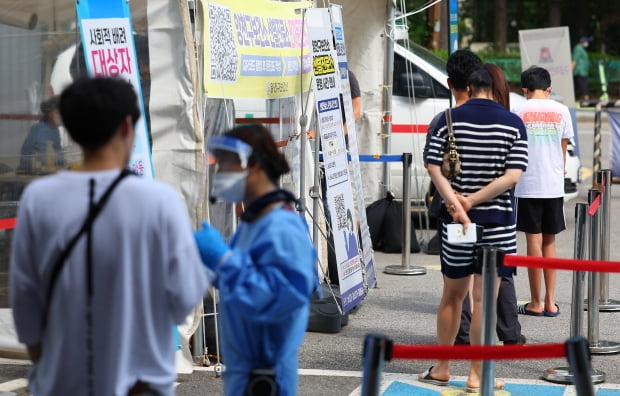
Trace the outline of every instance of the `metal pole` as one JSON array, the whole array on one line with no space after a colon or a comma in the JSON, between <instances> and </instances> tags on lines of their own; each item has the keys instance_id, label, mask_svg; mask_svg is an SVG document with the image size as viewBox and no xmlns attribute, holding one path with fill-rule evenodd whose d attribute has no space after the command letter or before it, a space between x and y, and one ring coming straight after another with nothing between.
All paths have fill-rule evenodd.
<instances>
[{"instance_id":1,"label":"metal pole","mask_svg":"<svg viewBox=\"0 0 620 396\"><path fill-rule=\"evenodd\" d=\"M389 360L391 346L391 342L385 336L378 334L367 334L364 341L363 354L363 368L362 389L361 396L379 396L379 391L383 369L385 364L385 359Z\"/></svg>"},{"instance_id":2,"label":"metal pole","mask_svg":"<svg viewBox=\"0 0 620 396\"><path fill-rule=\"evenodd\" d=\"M591 362L591 358L587 346L586 340L582 337L572 337L567 341L566 346L567 357L571 368L575 374L574 378L576 394L579 396L594 396L595 394L593 383L590 375L587 374L592 371Z\"/></svg>"},{"instance_id":3,"label":"metal pole","mask_svg":"<svg viewBox=\"0 0 620 396\"><path fill-rule=\"evenodd\" d=\"M404 269L409 266L411 242L411 211L410 188L410 176L412 157L412 153L403 153L402 159L403 165L403 202L402 225L403 233L402 231L401 246L403 247L401 264Z\"/></svg>"},{"instance_id":4,"label":"metal pole","mask_svg":"<svg viewBox=\"0 0 620 396\"><path fill-rule=\"evenodd\" d=\"M301 143L300 154L300 163L299 196L300 206L297 210L301 216L305 216L306 201L306 197L307 193L306 190L305 169L306 149L307 137L306 133L307 129L308 118L306 114L302 114L299 119L301 138L300 145Z\"/></svg>"},{"instance_id":5,"label":"metal pole","mask_svg":"<svg viewBox=\"0 0 620 396\"><path fill-rule=\"evenodd\" d=\"M581 336L583 329L583 309L584 305L583 298L583 291L585 276L584 271L573 271L573 290L571 310L571 321L570 336L573 337ZM574 247L574 258L578 260L585 258L585 232L587 208L587 204L583 203L577 203L575 207L575 224Z\"/></svg>"},{"instance_id":6,"label":"metal pole","mask_svg":"<svg viewBox=\"0 0 620 396\"><path fill-rule=\"evenodd\" d=\"M571 324L570 333L571 337L582 337L583 325L583 311L584 307L583 294L585 275L584 271L575 271L573 274L573 291L571 309ZM574 258L579 260L586 258L586 230L589 225L587 214L587 204L583 203L577 203L575 207L575 224L574 247ZM567 384L572 384L577 381L573 373L575 366L571 364L567 367L558 367L546 369L541 378L554 383ZM605 381L605 375L602 371L591 369L590 380L594 383L600 383Z\"/></svg>"},{"instance_id":7,"label":"metal pole","mask_svg":"<svg viewBox=\"0 0 620 396\"><path fill-rule=\"evenodd\" d=\"M497 268L498 248L483 248L482 287L482 312L481 335L483 345L495 345L495 335L497 304L496 288L497 280ZM495 369L495 361L485 361L482 364L481 391L481 396L490 396L494 395Z\"/></svg>"},{"instance_id":8,"label":"metal pole","mask_svg":"<svg viewBox=\"0 0 620 396\"><path fill-rule=\"evenodd\" d=\"M591 272L588 277L589 281L588 300L588 339L591 353L596 354L603 354L616 353L620 352L620 344L613 342L599 340L599 321L600 273L596 272ZM600 208L591 216L590 227L590 260L601 260L601 212ZM588 196L588 201L591 205L600 193L599 189L590 189Z\"/></svg>"},{"instance_id":9,"label":"metal pole","mask_svg":"<svg viewBox=\"0 0 620 396\"><path fill-rule=\"evenodd\" d=\"M193 361L195 365L202 366L206 366L208 361L206 357L207 353L204 346L204 314L202 314L198 322L198 326L196 330L192 341L193 347Z\"/></svg>"},{"instance_id":10,"label":"metal pole","mask_svg":"<svg viewBox=\"0 0 620 396\"><path fill-rule=\"evenodd\" d=\"M595 175L600 171L601 167L601 121L602 105L600 101L596 106L594 124L595 122L593 137L593 166L592 170L594 175ZM596 178L593 178L593 188L597 188L596 182Z\"/></svg>"},{"instance_id":11,"label":"metal pole","mask_svg":"<svg viewBox=\"0 0 620 396\"><path fill-rule=\"evenodd\" d=\"M320 204L319 200L321 199L320 188L320 178L319 174L320 170L319 159L320 141L320 137L316 129L314 140L314 181L313 186L311 192L311 196L313 199L313 233L312 231L314 245L317 252L319 251L319 227L318 220L320 215Z\"/></svg>"},{"instance_id":12,"label":"metal pole","mask_svg":"<svg viewBox=\"0 0 620 396\"><path fill-rule=\"evenodd\" d=\"M601 209L601 216L602 231L601 240L601 260L605 261L609 261L610 257L610 235L611 231L610 222L611 189L612 169L605 169L596 174L597 181L602 191L600 211ZM609 273L600 273L600 288L599 311L620 311L620 301L610 300L609 295Z\"/></svg>"},{"instance_id":13,"label":"metal pole","mask_svg":"<svg viewBox=\"0 0 620 396\"><path fill-rule=\"evenodd\" d=\"M394 46L394 28L395 6L394 1L387 1L387 19L385 27L385 36L384 71L383 80L383 90L382 99L383 103L382 134L382 153L386 155L389 151L392 123L392 98ZM390 183L389 163L383 163L382 166L383 197L388 193Z\"/></svg>"},{"instance_id":14,"label":"metal pole","mask_svg":"<svg viewBox=\"0 0 620 396\"><path fill-rule=\"evenodd\" d=\"M588 340L591 346L598 346L599 340L599 315L598 311L599 307L600 283L600 274L596 272L589 272L588 277L589 286L588 293ZM600 260L600 221L599 210L591 217L590 224L590 240L589 246L590 254L589 258L592 260ZM601 191L597 189L590 189L588 195L588 202L591 205Z\"/></svg>"},{"instance_id":15,"label":"metal pole","mask_svg":"<svg viewBox=\"0 0 620 396\"><path fill-rule=\"evenodd\" d=\"M400 275L421 275L426 274L426 268L417 266L409 267L410 255L411 227L411 206L409 186L410 180L410 174L412 159L412 153L403 153L402 157L403 167L403 192L402 231L401 237L402 241L401 245L402 249L402 266L391 265L385 267L384 272L389 274Z\"/></svg>"}]
</instances>

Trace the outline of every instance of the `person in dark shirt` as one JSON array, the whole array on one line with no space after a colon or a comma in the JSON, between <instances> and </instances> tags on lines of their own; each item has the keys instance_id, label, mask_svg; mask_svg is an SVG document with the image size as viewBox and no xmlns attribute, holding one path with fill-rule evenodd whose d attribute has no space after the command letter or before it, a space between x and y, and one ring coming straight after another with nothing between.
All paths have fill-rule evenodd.
<instances>
[{"instance_id":1,"label":"person in dark shirt","mask_svg":"<svg viewBox=\"0 0 620 396\"><path fill-rule=\"evenodd\" d=\"M51 171L63 166L64 162L63 154L60 142L60 136L59 125L61 124L58 109L59 96L54 96L41 103L40 108L42 115L41 120L34 124L31 128L28 135L23 144L21 150L20 164L17 171L26 173L44 171L42 170Z\"/></svg>"}]
</instances>

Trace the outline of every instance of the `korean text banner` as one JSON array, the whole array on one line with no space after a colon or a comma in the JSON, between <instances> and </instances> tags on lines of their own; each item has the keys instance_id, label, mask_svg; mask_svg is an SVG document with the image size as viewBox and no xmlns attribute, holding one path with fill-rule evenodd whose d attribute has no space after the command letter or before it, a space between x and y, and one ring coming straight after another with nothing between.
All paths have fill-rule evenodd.
<instances>
[{"instance_id":1,"label":"korean text banner","mask_svg":"<svg viewBox=\"0 0 620 396\"><path fill-rule=\"evenodd\" d=\"M339 283L343 310L347 313L365 297L365 291L356 230L357 220L349 172L340 100L341 88L337 53L333 45L334 41L328 8L312 8L307 11L306 20L313 58L313 87L315 92L318 130L323 150L327 200L333 237L333 241L338 270Z\"/></svg>"},{"instance_id":2,"label":"korean text banner","mask_svg":"<svg viewBox=\"0 0 620 396\"><path fill-rule=\"evenodd\" d=\"M311 2L278 2L267 0L254 0L250 2L234 0L202 1L205 18L204 71L204 89L209 97L228 98L278 98L292 96L309 89L310 73L312 66L308 53L307 36L304 32L302 19L303 9L310 6ZM300 79L303 72L303 83Z\"/></svg>"},{"instance_id":3,"label":"korean text banner","mask_svg":"<svg viewBox=\"0 0 620 396\"><path fill-rule=\"evenodd\" d=\"M138 67L134 38L128 3L124 0L83 0L76 3L77 14L80 26L82 45L86 68L89 75L94 77L107 76L124 78L132 84L138 96L142 115L145 114ZM153 171L149 140L145 117L141 116L137 122L135 128L136 135L133 149L129 164L130 169L140 175L153 178Z\"/></svg>"}]
</instances>

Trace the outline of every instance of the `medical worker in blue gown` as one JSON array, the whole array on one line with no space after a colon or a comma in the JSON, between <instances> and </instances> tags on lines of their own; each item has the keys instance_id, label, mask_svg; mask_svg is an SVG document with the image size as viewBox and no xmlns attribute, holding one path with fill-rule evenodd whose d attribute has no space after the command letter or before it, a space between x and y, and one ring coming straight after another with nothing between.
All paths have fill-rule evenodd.
<instances>
[{"instance_id":1,"label":"medical worker in blue gown","mask_svg":"<svg viewBox=\"0 0 620 396\"><path fill-rule=\"evenodd\" d=\"M203 263L216 274L213 283L219 290L220 304L219 324L221 329L222 352L226 369L224 373L224 389L226 395L249 395L249 387L254 387L254 394L286 396L297 394L298 348L302 342L307 325L310 297L319 284L316 266L316 254L310 239L306 222L295 210L297 201L290 192L278 188L276 184L280 176L289 171L289 166L267 129L260 125L249 125L235 128L223 135L213 137L209 143L209 150L216 158L216 171L213 182L213 195L226 202L243 202L244 208L239 227L227 244L216 229L207 223L195 235ZM265 389L272 379L277 389L272 393Z\"/></svg>"}]
</instances>

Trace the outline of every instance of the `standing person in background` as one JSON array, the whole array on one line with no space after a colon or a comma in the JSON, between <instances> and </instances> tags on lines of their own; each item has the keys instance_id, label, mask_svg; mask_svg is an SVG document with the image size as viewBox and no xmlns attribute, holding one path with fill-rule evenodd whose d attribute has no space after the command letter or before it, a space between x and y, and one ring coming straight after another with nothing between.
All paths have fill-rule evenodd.
<instances>
[{"instance_id":1,"label":"standing person in background","mask_svg":"<svg viewBox=\"0 0 620 396\"><path fill-rule=\"evenodd\" d=\"M290 170L283 154L279 152L270 133L264 126L256 124L235 128L223 135L210 138L209 149L216 159L216 171L213 184L213 195L229 203L243 202L245 209L239 226L227 245L216 229L206 223L195 235L203 261L215 274L214 285L219 289L220 303L219 321L222 338L222 351L227 367L224 373L224 391L227 396L240 395L266 395L291 396L297 394L298 374L298 349L302 342L308 321L310 296L318 286L318 276L316 268L316 253L310 239L306 222L296 211L294 205L300 204L290 192L278 188L276 183L281 175Z\"/></svg>"},{"instance_id":2,"label":"standing person in background","mask_svg":"<svg viewBox=\"0 0 620 396\"><path fill-rule=\"evenodd\" d=\"M508 254L516 253L516 235L512 188L527 165L527 135L523 121L493 100L492 79L487 70L476 70L469 78L470 100L451 111L457 150L461 158L461 172L455 179L449 180L440 172L448 133L445 117L441 118L431 138L427 159L428 172L444 200L441 216L442 224L442 239L441 269L444 277L444 286L437 314L437 342L441 345L453 345L459 326L463 301L466 296L473 275L473 297L474 305L470 336L471 345L481 344L482 279L479 268L475 265L477 258L477 247L492 246ZM483 236L476 243L458 244L448 243L447 224L453 221L461 223L465 231L473 222L483 227ZM419 381L443 386L448 385L450 374L449 360L442 360L417 377ZM479 392L481 379L481 365L479 361L472 361L466 385L468 392ZM498 272L497 287L501 277L513 272L515 267L502 267ZM503 388L503 383L498 381L495 388Z\"/></svg>"},{"instance_id":3,"label":"standing person in background","mask_svg":"<svg viewBox=\"0 0 620 396\"><path fill-rule=\"evenodd\" d=\"M446 66L448 77L448 84L455 98L455 108L465 103L469 98L469 92L467 86L469 76L475 71L484 68L490 73L493 80L493 98L508 110L510 109L509 102L509 89L508 84L501 69L495 65L483 64L479 57L469 50L458 50L449 56ZM521 326L518 320L516 293L512 273L508 276L502 277L498 294L497 315L498 319L496 328L499 339L506 344L525 344L525 338L521 333ZM460 326L455 340L456 344L470 344L469 330L472 316L470 296L468 295L463 301ZM438 121L444 113L442 112L435 116L429 125L424 154L425 164L430 139ZM441 196L437 193L433 200L436 208L441 208ZM441 222L438 226L441 233Z\"/></svg>"},{"instance_id":4,"label":"standing person in background","mask_svg":"<svg viewBox=\"0 0 620 396\"><path fill-rule=\"evenodd\" d=\"M551 78L549 72L541 67L533 66L521 73L521 83L524 94L529 100L514 112L522 118L527 128L530 159L527 171L523 174L516 187L517 205L517 230L525 232L528 256L556 258L555 235L566 228L563 207L565 163L568 140L573 137L573 131L571 117L567 106L550 99L551 87ZM556 270L535 268L528 268L528 273L531 296L530 302L519 306L519 313L524 315L556 317L561 312L555 300ZM546 292L543 300L541 290L541 284L543 276Z\"/></svg>"},{"instance_id":5,"label":"standing person in background","mask_svg":"<svg viewBox=\"0 0 620 396\"><path fill-rule=\"evenodd\" d=\"M354 116L355 121L357 121L361 118L362 110L361 92L360 88L359 83L354 73L350 70L348 70L348 74L350 89L352 100L352 105ZM343 116L343 122L347 123L346 120Z\"/></svg>"},{"instance_id":6,"label":"standing person in background","mask_svg":"<svg viewBox=\"0 0 620 396\"><path fill-rule=\"evenodd\" d=\"M572 65L575 87L578 93L577 97L585 100L589 100L588 74L589 70L589 56L586 49L589 46L590 38L585 36L580 38L579 42L574 47L572 53Z\"/></svg>"},{"instance_id":7,"label":"standing person in background","mask_svg":"<svg viewBox=\"0 0 620 396\"><path fill-rule=\"evenodd\" d=\"M497 316L496 331L499 339L504 345L517 344L524 344L527 340L521 333L521 326L518 319L517 300L513 274L516 274L516 268L515 273L511 273L501 277L497 302ZM506 110L510 111L510 91L508 83L503 72L500 67L487 63L482 67L488 71L492 79L493 85L493 99L502 105ZM463 312L461 318L461 324L456 339L456 344L469 344L469 330L471 319L471 311L469 301L466 297L463 306Z\"/></svg>"},{"instance_id":8,"label":"standing person in background","mask_svg":"<svg viewBox=\"0 0 620 396\"><path fill-rule=\"evenodd\" d=\"M41 120L33 125L30 130L28 135L23 144L21 150L20 164L18 168L19 172L53 171L64 166L64 158L60 141L60 133L59 126L61 125L60 116L58 109L59 96L54 96L41 103L40 108L42 115Z\"/></svg>"},{"instance_id":9,"label":"standing person in background","mask_svg":"<svg viewBox=\"0 0 620 396\"><path fill-rule=\"evenodd\" d=\"M80 145L84 158L82 166L74 171L63 171L37 180L28 185L21 199L11 253L10 276L10 299L19 340L26 345L33 364L29 377L29 390L36 395L88 395L103 396L150 395L173 396L176 376L174 326L184 321L195 305L202 301L208 285L186 210L176 190L163 183L130 175L126 169L135 140L134 126L140 115L137 97L131 84L121 79L105 78L88 79L80 78L61 93L59 106L64 124L73 140Z\"/></svg>"}]
</instances>

